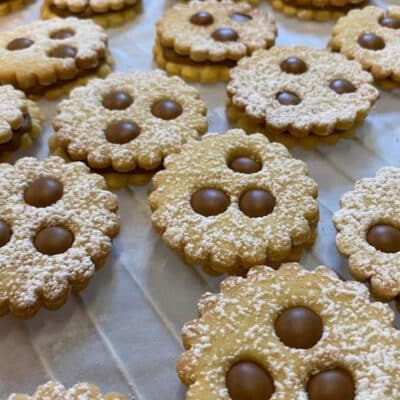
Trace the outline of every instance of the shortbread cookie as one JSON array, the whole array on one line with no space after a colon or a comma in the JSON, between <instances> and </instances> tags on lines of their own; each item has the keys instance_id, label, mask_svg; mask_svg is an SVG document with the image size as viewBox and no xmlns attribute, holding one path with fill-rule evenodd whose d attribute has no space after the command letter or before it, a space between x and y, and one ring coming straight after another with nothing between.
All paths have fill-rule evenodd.
<instances>
[{"instance_id":1,"label":"shortbread cookie","mask_svg":"<svg viewBox=\"0 0 400 400\"><path fill-rule=\"evenodd\" d=\"M61 19L57 18L49 21L37 21L30 24L18 27L12 31L0 33L0 84L11 84L31 95L42 95L46 92L64 94L62 88L65 83L85 79L91 76L99 74L103 76L110 71L109 62L107 55L107 35L101 27L89 20L81 20L74 18Z\"/></svg>"},{"instance_id":2,"label":"shortbread cookie","mask_svg":"<svg viewBox=\"0 0 400 400\"><path fill-rule=\"evenodd\" d=\"M189 387L186 400L306 400L362 400L399 399L400 377L398 373L400 358L400 332L393 327L394 315L390 308L382 303L369 301L367 287L354 281L346 282L340 281L334 272L321 265L311 272L305 270L298 264L283 264L277 272L265 266L255 267L248 273L247 278L229 277L221 285L221 294L205 293L199 304L199 319L186 323L182 331L183 341L186 351L178 360L177 368L180 380Z\"/></svg>"},{"instance_id":3,"label":"shortbread cookie","mask_svg":"<svg viewBox=\"0 0 400 400\"><path fill-rule=\"evenodd\" d=\"M114 73L104 80L93 80L85 87L75 89L71 93L70 98L60 103L53 125L55 130L55 144L53 139L52 149L60 148L65 150L71 159L84 161L93 169L107 173L121 174L122 181L126 182L126 177L154 171L160 168L166 155L177 152L189 138L196 138L207 130L206 105L199 97L198 90L188 85L178 77L167 77L164 71L152 71L153 72ZM113 186L121 186L114 182Z\"/></svg>"},{"instance_id":4,"label":"shortbread cookie","mask_svg":"<svg viewBox=\"0 0 400 400\"><path fill-rule=\"evenodd\" d=\"M357 182L354 190L345 194L340 201L341 209L335 213L333 220L337 230L337 246L339 251L349 259L349 270L356 279L364 281L369 280L372 293L380 299L388 300L400 294L400 168L388 167L379 170L376 177L364 179Z\"/></svg>"},{"instance_id":5,"label":"shortbread cookie","mask_svg":"<svg viewBox=\"0 0 400 400\"><path fill-rule=\"evenodd\" d=\"M228 79L230 68L237 64L238 60L258 49L268 48L274 44L277 31L273 16L260 10L253 9L247 3L234 3L228 0L211 0L201 1L195 0L185 4L178 4L165 12L157 24L157 36L154 51L154 57L158 64L170 74L180 75L187 80L209 82Z\"/></svg>"},{"instance_id":6,"label":"shortbread cookie","mask_svg":"<svg viewBox=\"0 0 400 400\"><path fill-rule=\"evenodd\" d=\"M0 161L6 161L10 155L19 149L25 148L31 145L34 139L38 137L40 133L42 117L39 106L32 101L26 99L25 94L9 85L0 86Z\"/></svg>"},{"instance_id":7,"label":"shortbread cookie","mask_svg":"<svg viewBox=\"0 0 400 400\"><path fill-rule=\"evenodd\" d=\"M304 247L311 245L315 238L315 230L318 220L317 185L308 175L306 163L292 158L281 144L271 143L261 134L247 135L241 130L230 130L225 135L207 134L202 141L189 141L178 154L167 157L164 164L166 169L157 173L153 179L155 190L148 199L153 212L152 219L155 226L162 234L165 241L169 246L180 253L189 264L201 264L208 272L242 274L252 267L267 262L277 265L284 260L299 258Z\"/></svg>"},{"instance_id":8,"label":"shortbread cookie","mask_svg":"<svg viewBox=\"0 0 400 400\"><path fill-rule=\"evenodd\" d=\"M98 388L92 384L86 383L80 383L67 390L62 384L57 382L50 382L38 387L32 396L25 394L19 394L15 393L9 396L8 400L127 400L127 397L118 393L111 393L103 395Z\"/></svg>"},{"instance_id":9,"label":"shortbread cookie","mask_svg":"<svg viewBox=\"0 0 400 400\"><path fill-rule=\"evenodd\" d=\"M65 163L60 157L50 157L42 161L32 158L22 158L13 166L9 164L1 164L0 171L0 314L3 315L10 311L17 317L28 318L35 314L41 306L51 309L59 308L66 300L70 291L78 291L86 287L96 268L101 266L111 249L111 238L118 234L119 220L115 213L117 209L117 197L105 189L105 182L101 176L89 173L89 169L81 162Z\"/></svg>"},{"instance_id":10,"label":"shortbread cookie","mask_svg":"<svg viewBox=\"0 0 400 400\"><path fill-rule=\"evenodd\" d=\"M350 59L354 59L361 63L364 69L370 71L377 81L385 83L386 81L397 85L400 83L400 6L390 6L386 11L378 7L373 6L369 6L359 10L354 10L349 13L338 21L333 30L333 35L329 44L334 51L339 51Z\"/></svg>"},{"instance_id":11,"label":"shortbread cookie","mask_svg":"<svg viewBox=\"0 0 400 400\"><path fill-rule=\"evenodd\" d=\"M12 12L15 12L20 10L26 6L31 3L31 0L3 0L5 1L0 1L0 16L4 16Z\"/></svg>"},{"instance_id":12,"label":"shortbread cookie","mask_svg":"<svg viewBox=\"0 0 400 400\"><path fill-rule=\"evenodd\" d=\"M48 19L57 17L66 18L72 16L83 19L91 18L95 22L105 28L119 26L135 18L142 10L141 0L101 1L97 0L91 1L84 0L79 2L72 0L43 0L41 8L41 14L43 19Z\"/></svg>"},{"instance_id":13,"label":"shortbread cookie","mask_svg":"<svg viewBox=\"0 0 400 400\"><path fill-rule=\"evenodd\" d=\"M332 135L338 131L347 131L353 129L365 119L369 111L379 96L379 91L371 84L374 78L356 62L347 60L344 56L321 49L314 49L301 46L277 46L267 50L256 51L251 57L242 59L231 72L231 79L227 86L229 102L228 107L239 113L244 112L246 116L260 126L261 131L267 131L273 133L285 133L299 138L311 135L324 136Z\"/></svg>"}]
</instances>

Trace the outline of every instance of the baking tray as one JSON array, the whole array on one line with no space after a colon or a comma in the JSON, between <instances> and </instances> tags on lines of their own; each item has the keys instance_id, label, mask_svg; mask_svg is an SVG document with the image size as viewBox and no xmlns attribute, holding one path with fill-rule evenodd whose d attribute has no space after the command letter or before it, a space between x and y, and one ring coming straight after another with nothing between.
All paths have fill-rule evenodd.
<instances>
[{"instance_id":1,"label":"baking tray","mask_svg":"<svg viewBox=\"0 0 400 400\"><path fill-rule=\"evenodd\" d=\"M69 386L79 381L90 381L98 385L105 391L120 391L141 400L183 400L186 392L180 384L175 372L175 361L181 350L180 331L184 322L195 317L197 299L206 291L217 291L221 278L206 277L199 269L185 266L178 257L165 246L157 233L152 229L147 198L149 187L131 187L117 192L120 202L121 232L114 242L113 251L105 267L96 274L88 288L78 296L71 296L67 304L56 312L42 311L30 321L20 321L11 316L0 319L0 398L5 399L12 392L32 392L36 386L54 378ZM379 168L386 165L400 166L400 93L382 92L381 98L353 139L340 141L334 146L322 146L313 151L298 148L292 149L292 154L308 163L310 174L319 183L320 220L317 240L312 250L304 255L303 262L308 269L324 263L345 278L349 278L345 259L339 256L335 244L335 232L331 220L341 195L352 188L357 179L374 175ZM117 29L109 29L110 45L117 71L148 70L155 68L152 59L152 47L155 35L155 22L166 8L172 7L173 2L158 0L144 0L142 15ZM277 44L300 44L325 48L333 23L306 22L276 14L279 31ZM208 106L209 131L223 133L230 126L225 119L225 84L197 85ZM44 132L35 145L17 156L32 155L43 158L48 154L47 139L51 131L51 121L55 113L56 102L41 100L40 105L45 116ZM0 19L0 30L6 30L41 17L38 2L19 12ZM375 1L377 5L388 6L384 1ZM270 5L262 4L260 8L267 10Z\"/></svg>"}]
</instances>

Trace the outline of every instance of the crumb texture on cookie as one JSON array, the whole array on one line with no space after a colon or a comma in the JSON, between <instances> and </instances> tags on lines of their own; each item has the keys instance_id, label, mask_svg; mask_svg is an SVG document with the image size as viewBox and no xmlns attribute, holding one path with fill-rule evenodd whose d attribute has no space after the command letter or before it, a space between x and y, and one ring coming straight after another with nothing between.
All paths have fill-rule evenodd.
<instances>
[{"instance_id":1,"label":"crumb texture on cookie","mask_svg":"<svg viewBox=\"0 0 400 400\"><path fill-rule=\"evenodd\" d=\"M110 167L117 172L127 172L139 168L151 170L159 167L166 155L179 151L182 145L190 138L196 138L207 130L206 105L199 97L198 90L188 85L180 77L169 77L162 71L151 72L113 73L104 80L93 80L85 87L75 89L71 93L70 98L60 103L57 115L53 123L58 144L66 150L72 159L85 161L93 168L105 169ZM119 108L114 110L113 101Z\"/></svg>"},{"instance_id":2,"label":"crumb texture on cookie","mask_svg":"<svg viewBox=\"0 0 400 400\"><path fill-rule=\"evenodd\" d=\"M40 86L49 86L61 80L70 80L75 78L80 72L97 68L105 57L107 45L107 35L102 28L90 20L81 20L74 18L60 19L56 18L48 21L36 21L30 24L17 27L14 30L0 33L0 84L12 84L23 90L34 88Z\"/></svg>"},{"instance_id":3,"label":"crumb texture on cookie","mask_svg":"<svg viewBox=\"0 0 400 400\"><path fill-rule=\"evenodd\" d=\"M375 177L362 179L356 183L354 190L345 194L340 201L341 209L334 214L333 221L338 232L337 237L337 246L339 251L349 258L349 270L358 279L364 281L369 280L372 293L381 299L388 300L400 294L400 169L393 167L384 167L378 171Z\"/></svg>"},{"instance_id":4,"label":"crumb texture on cookie","mask_svg":"<svg viewBox=\"0 0 400 400\"><path fill-rule=\"evenodd\" d=\"M265 124L265 128L272 132L288 132L294 136L303 137L312 134L323 136L331 134L336 130L347 130L352 128L355 123L363 120L379 96L378 90L371 84L373 79L369 73L363 70L357 62L348 60L340 54L335 54L323 49L314 49L301 46L276 46L268 50L257 50L251 57L240 60L237 66L230 71L231 79L227 86L228 94L233 105L244 110L247 115ZM338 80L349 83L352 88L339 94L340 89L331 86ZM300 59L307 67L297 70Z\"/></svg>"},{"instance_id":5,"label":"crumb texture on cookie","mask_svg":"<svg viewBox=\"0 0 400 400\"><path fill-rule=\"evenodd\" d=\"M333 33L329 45L334 51L339 51L350 59L354 59L360 62L365 70L369 70L375 78L380 80L389 79L400 83L400 29L392 28L386 24L382 20L388 17L393 18L400 21L400 6L388 6L387 10L374 6L368 6L359 10L352 10L345 16L339 19L333 30ZM370 35L367 41L364 39L364 44L362 44L361 36L366 34ZM371 35L375 36L373 41Z\"/></svg>"},{"instance_id":6,"label":"crumb texture on cookie","mask_svg":"<svg viewBox=\"0 0 400 400\"><path fill-rule=\"evenodd\" d=\"M191 59L197 62L201 62L207 60L216 62L228 59L237 60L259 48L267 48L274 44L277 31L274 19L271 14L251 8L250 4L242 3L235 3L228 0L219 1L215 0L200 1L195 0L185 4L178 4L165 12L157 24L157 38L162 46L173 48L179 54L190 55ZM200 12L205 12L212 18L205 24L196 24L191 22L191 17ZM235 20L233 15L242 15L242 20ZM219 39L215 39L217 30L220 32ZM228 40L228 29L232 40ZM220 30L225 28L225 33Z\"/></svg>"},{"instance_id":7,"label":"crumb texture on cookie","mask_svg":"<svg viewBox=\"0 0 400 400\"><path fill-rule=\"evenodd\" d=\"M42 161L28 157L18 160L14 165L2 164L0 170L0 206L1 210L0 231L0 314L5 314L10 311L17 317L28 318L37 312L41 305L50 309L58 308L65 302L71 290L78 291L86 287L96 268L102 265L111 249L111 238L117 234L119 229L119 219L116 213L118 205L116 196L105 189L105 180L97 174L91 174L87 166L80 162L66 163L59 157L50 157Z\"/></svg>"},{"instance_id":8,"label":"crumb texture on cookie","mask_svg":"<svg viewBox=\"0 0 400 400\"><path fill-rule=\"evenodd\" d=\"M54 5L57 8L63 10L67 10L72 13L79 13L83 12L89 8L91 10L95 13L104 13L122 10L124 8L128 6L132 6L136 4L138 0L72 0L51 0L50 4Z\"/></svg>"},{"instance_id":9,"label":"crumb texture on cookie","mask_svg":"<svg viewBox=\"0 0 400 400\"><path fill-rule=\"evenodd\" d=\"M285 147L276 143L270 143L261 133L247 136L243 130L230 130L225 135L207 134L201 142L192 140L185 145L180 153L167 157L164 164L166 169L157 173L152 180L155 190L148 198L153 211L152 220L168 245L179 252L191 264L206 266L215 273L243 273L250 268L266 261L279 262L291 256L293 248L309 245L315 238L314 232L318 220L317 185L308 175L306 164L291 157ZM215 214L202 207L203 199L217 205ZM247 169L253 165L258 165L253 169Z\"/></svg>"},{"instance_id":10,"label":"crumb texture on cookie","mask_svg":"<svg viewBox=\"0 0 400 400\"><path fill-rule=\"evenodd\" d=\"M114 393L102 394L99 389L99 388L92 384L86 383L78 383L71 388L67 389L60 383L51 381L38 387L32 395L15 393L9 396L8 400L127 400L127 397L118 393Z\"/></svg>"},{"instance_id":11,"label":"crumb texture on cookie","mask_svg":"<svg viewBox=\"0 0 400 400\"><path fill-rule=\"evenodd\" d=\"M245 362L255 363L270 375L273 385L271 400L307 399L311 378L335 370L345 371L355 387L353 396L347 397L356 400L378 400L382 398L398 399L400 395L400 378L397 372L400 359L400 332L393 327L394 316L389 306L379 302L371 302L368 297L368 289L363 285L353 281L346 282L340 281L334 272L323 266L319 266L313 271L306 271L298 263L283 264L277 271L265 266L253 268L246 278L230 277L222 282L220 294L206 293L199 302L199 319L186 323L182 331L183 341L186 351L178 360L177 369L181 381L189 387L186 400L229 400L231 396L227 374L233 366ZM289 324L281 331L277 321L286 311L300 308L313 316L322 322L322 336L315 336L316 344L309 348L300 349L282 341L282 333L293 333ZM331 384L331 392L340 388ZM302 328L309 332L309 325ZM246 381L241 382L246 388Z\"/></svg>"}]
</instances>

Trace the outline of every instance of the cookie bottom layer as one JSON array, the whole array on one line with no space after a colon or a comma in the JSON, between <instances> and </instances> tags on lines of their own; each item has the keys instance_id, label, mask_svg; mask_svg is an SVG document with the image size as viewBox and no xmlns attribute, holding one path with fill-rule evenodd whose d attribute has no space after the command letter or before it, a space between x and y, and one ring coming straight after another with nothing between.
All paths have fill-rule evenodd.
<instances>
[{"instance_id":1,"label":"cookie bottom layer","mask_svg":"<svg viewBox=\"0 0 400 400\"><path fill-rule=\"evenodd\" d=\"M218 65L217 66L207 65L190 65L180 64L168 61L164 58L162 48L157 40L153 49L154 58L159 67L165 70L170 75L178 75L187 81L195 81L205 83L211 83L219 81L227 81L229 78L230 67Z\"/></svg>"},{"instance_id":2,"label":"cookie bottom layer","mask_svg":"<svg viewBox=\"0 0 400 400\"><path fill-rule=\"evenodd\" d=\"M41 114L39 106L35 103L28 100L28 113L31 119L32 126L30 131L23 133L19 139L19 142L16 149L12 151L0 151L0 162L4 162L8 161L13 154L17 151L30 147L33 143L34 139L38 138L40 134L41 130L41 123L43 118Z\"/></svg>"},{"instance_id":3,"label":"cookie bottom layer","mask_svg":"<svg viewBox=\"0 0 400 400\"><path fill-rule=\"evenodd\" d=\"M26 6L31 3L32 0L11 0L0 3L0 16L4 16L10 13L15 12L20 10Z\"/></svg>"},{"instance_id":4,"label":"cookie bottom layer","mask_svg":"<svg viewBox=\"0 0 400 400\"><path fill-rule=\"evenodd\" d=\"M140 172L136 171L126 172L117 172L110 169L103 171L100 169L91 169L95 172L101 175L105 178L108 188L113 190L120 189L126 187L130 185L135 186L144 186L148 184L151 180L153 176L158 170L147 170L140 169ZM52 154L62 157L65 161L72 161L72 159L66 150L58 143L55 135L50 135L48 143L49 147Z\"/></svg>"},{"instance_id":5,"label":"cookie bottom layer","mask_svg":"<svg viewBox=\"0 0 400 400\"><path fill-rule=\"evenodd\" d=\"M334 145L341 139L348 139L354 137L356 125L350 129L342 131L337 131L327 136L318 136L313 134L303 137L295 137L287 133L268 132L263 124L258 123L248 116L241 110L228 102L226 106L226 114L229 120L237 124L237 126L249 133L262 133L266 135L268 139L274 142L278 142L284 145L288 148L297 147L302 147L310 150L314 149L319 145Z\"/></svg>"},{"instance_id":6,"label":"cookie bottom layer","mask_svg":"<svg viewBox=\"0 0 400 400\"><path fill-rule=\"evenodd\" d=\"M142 10L142 5L140 1L138 3L128 7L121 10L109 12L102 14L96 14L90 17L93 21L104 28L116 27L134 19ZM61 9L59 13L55 8L51 6L51 0L45 0L41 7L41 15L43 19L48 19L61 17L62 18L71 17L69 16L81 18L78 15L73 13L66 10L62 10Z\"/></svg>"}]
</instances>

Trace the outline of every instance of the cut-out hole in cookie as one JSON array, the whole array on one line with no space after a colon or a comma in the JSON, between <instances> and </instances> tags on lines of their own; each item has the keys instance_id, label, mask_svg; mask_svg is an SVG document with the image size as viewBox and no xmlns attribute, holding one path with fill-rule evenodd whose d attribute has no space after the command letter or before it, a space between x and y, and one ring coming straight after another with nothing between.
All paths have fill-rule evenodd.
<instances>
[{"instance_id":1,"label":"cut-out hole in cookie","mask_svg":"<svg viewBox=\"0 0 400 400\"><path fill-rule=\"evenodd\" d=\"M213 15L208 12L203 10L198 12L194 14L190 17L190 22L195 25L202 26L207 26L213 24L214 20Z\"/></svg>"},{"instance_id":2,"label":"cut-out hole in cookie","mask_svg":"<svg viewBox=\"0 0 400 400\"><path fill-rule=\"evenodd\" d=\"M247 174L251 174L260 171L262 167L262 164L257 160L252 157L251 157L244 155L239 155L234 157L233 157L228 161L228 165L230 169L236 172Z\"/></svg>"},{"instance_id":3,"label":"cut-out hole in cookie","mask_svg":"<svg viewBox=\"0 0 400 400\"><path fill-rule=\"evenodd\" d=\"M26 49L32 46L34 43L33 41L27 38L17 38L13 40L7 45L7 50L13 51Z\"/></svg>"},{"instance_id":4,"label":"cut-out hole in cookie","mask_svg":"<svg viewBox=\"0 0 400 400\"><path fill-rule=\"evenodd\" d=\"M358 38L358 44L362 47L369 50L375 50L373 51L381 50L385 47L385 43L384 39L377 35L373 33L362 33Z\"/></svg>"},{"instance_id":5,"label":"cut-out hole in cookie","mask_svg":"<svg viewBox=\"0 0 400 400\"><path fill-rule=\"evenodd\" d=\"M164 100L157 101L152 105L151 110L152 114L156 117L165 120L171 120L176 118L181 115L183 111L182 106L178 103L170 99L162 99Z\"/></svg>"},{"instance_id":6,"label":"cut-out hole in cookie","mask_svg":"<svg viewBox=\"0 0 400 400\"><path fill-rule=\"evenodd\" d=\"M330 80L329 87L333 90L338 94L342 94L355 92L357 88L349 81L345 79L335 79L331 81Z\"/></svg>"},{"instance_id":7,"label":"cut-out hole in cookie","mask_svg":"<svg viewBox=\"0 0 400 400\"><path fill-rule=\"evenodd\" d=\"M36 249L40 252L47 255L54 255L63 253L69 249L72 245L74 241L74 235L70 230L60 226L52 226L43 229L38 232L34 238L33 243Z\"/></svg>"},{"instance_id":8,"label":"cut-out hole in cookie","mask_svg":"<svg viewBox=\"0 0 400 400\"><path fill-rule=\"evenodd\" d=\"M278 337L286 346L301 349L308 349L314 346L321 339L323 331L323 324L321 318L312 310L306 307L299 306L297 307L292 307L283 311L275 320L274 324L275 332Z\"/></svg>"},{"instance_id":9,"label":"cut-out hole in cookie","mask_svg":"<svg viewBox=\"0 0 400 400\"><path fill-rule=\"evenodd\" d=\"M76 34L75 33L72 29L70 29L66 28L68 29L63 29L55 31L50 34L50 38L56 40L64 40L72 37Z\"/></svg>"},{"instance_id":10,"label":"cut-out hole in cookie","mask_svg":"<svg viewBox=\"0 0 400 400\"><path fill-rule=\"evenodd\" d=\"M387 253L391 253L400 252L400 229L388 224L377 224L369 228L366 237L368 243L375 248L380 251Z\"/></svg>"},{"instance_id":11,"label":"cut-out hole in cookie","mask_svg":"<svg viewBox=\"0 0 400 400\"><path fill-rule=\"evenodd\" d=\"M236 362L233 366L232 365L226 374L225 383L231 400L269 400L275 391L274 381L269 372L258 364L252 361L243 361Z\"/></svg>"},{"instance_id":12,"label":"cut-out hole in cookie","mask_svg":"<svg viewBox=\"0 0 400 400\"><path fill-rule=\"evenodd\" d=\"M116 122L113 122L107 126L105 131L105 135L108 141L115 144L124 144L129 142L137 137L140 133L140 128L135 122L129 121L120 121Z\"/></svg>"},{"instance_id":13,"label":"cut-out hole in cookie","mask_svg":"<svg viewBox=\"0 0 400 400\"><path fill-rule=\"evenodd\" d=\"M276 98L281 105L289 106L290 105L298 105L301 101L300 97L296 94L292 92L286 91L281 91L283 92L279 92L276 96Z\"/></svg>"},{"instance_id":14,"label":"cut-out hole in cookie","mask_svg":"<svg viewBox=\"0 0 400 400\"><path fill-rule=\"evenodd\" d=\"M41 177L30 183L24 192L24 199L26 203L32 206L40 208L49 206L58 201L62 197L63 193L63 184L57 179L49 177Z\"/></svg>"},{"instance_id":15,"label":"cut-out hole in cookie","mask_svg":"<svg viewBox=\"0 0 400 400\"><path fill-rule=\"evenodd\" d=\"M77 54L77 49L71 46L63 45L59 46L58 46L51 50L48 54L49 57L54 58L63 58L61 59L70 58L74 58Z\"/></svg>"},{"instance_id":16,"label":"cut-out hole in cookie","mask_svg":"<svg viewBox=\"0 0 400 400\"><path fill-rule=\"evenodd\" d=\"M282 61L280 65L281 70L287 73L294 74L301 74L307 71L308 68L306 63L301 59L297 57L291 56Z\"/></svg>"},{"instance_id":17,"label":"cut-out hole in cookie","mask_svg":"<svg viewBox=\"0 0 400 400\"><path fill-rule=\"evenodd\" d=\"M226 211L230 204L230 200L229 196L222 191L214 188L205 188L198 190L192 194L191 199L191 205L194 211L206 217L213 216L220 214Z\"/></svg>"},{"instance_id":18,"label":"cut-out hole in cookie","mask_svg":"<svg viewBox=\"0 0 400 400\"><path fill-rule=\"evenodd\" d=\"M260 189L250 189L245 192L240 196L239 203L239 207L242 212L249 217L253 218L262 217L266 216L272 212L276 204L276 200L274 196L266 190Z\"/></svg>"},{"instance_id":19,"label":"cut-out hole in cookie","mask_svg":"<svg viewBox=\"0 0 400 400\"><path fill-rule=\"evenodd\" d=\"M5 221L0 219L0 247L4 246L7 242L8 243L11 237L12 232L10 227Z\"/></svg>"},{"instance_id":20,"label":"cut-out hole in cookie","mask_svg":"<svg viewBox=\"0 0 400 400\"><path fill-rule=\"evenodd\" d=\"M349 372L342 368L333 368L317 373L310 378L307 384L307 392L309 400L354 400L355 396L355 385L353 377Z\"/></svg>"},{"instance_id":21,"label":"cut-out hole in cookie","mask_svg":"<svg viewBox=\"0 0 400 400\"><path fill-rule=\"evenodd\" d=\"M233 41L237 41L239 39L239 35L238 34L235 30L231 28L224 27L216 30L211 35L214 40L221 42Z\"/></svg>"},{"instance_id":22,"label":"cut-out hole in cookie","mask_svg":"<svg viewBox=\"0 0 400 400\"><path fill-rule=\"evenodd\" d=\"M108 93L103 96L102 103L104 107L110 110L123 110L129 107L133 102L133 99L127 92L115 90Z\"/></svg>"},{"instance_id":23,"label":"cut-out hole in cookie","mask_svg":"<svg viewBox=\"0 0 400 400\"><path fill-rule=\"evenodd\" d=\"M382 16L379 20L379 24L382 26L393 29L400 29L400 18L392 16L386 15L387 16Z\"/></svg>"},{"instance_id":24,"label":"cut-out hole in cookie","mask_svg":"<svg viewBox=\"0 0 400 400\"><path fill-rule=\"evenodd\" d=\"M252 18L252 17L246 14L235 12L232 14L231 15L231 19L236 22L243 23L245 23L253 19Z\"/></svg>"}]
</instances>

